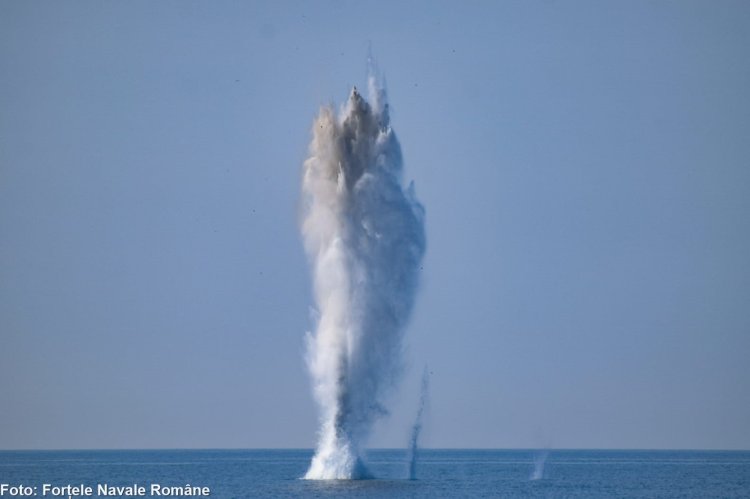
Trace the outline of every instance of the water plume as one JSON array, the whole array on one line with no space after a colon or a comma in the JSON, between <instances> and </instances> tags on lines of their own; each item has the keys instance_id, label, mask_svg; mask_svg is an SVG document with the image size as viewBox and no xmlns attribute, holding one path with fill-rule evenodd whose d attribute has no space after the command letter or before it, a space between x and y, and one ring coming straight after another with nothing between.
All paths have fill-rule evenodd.
<instances>
[{"instance_id":1,"label":"water plume","mask_svg":"<svg viewBox=\"0 0 750 499\"><path fill-rule=\"evenodd\" d=\"M390 125L389 111L384 87L372 73L368 80L369 104L355 87L339 114L330 106L322 108L313 125L309 157L304 163L302 184L304 213L301 228L306 251L311 261L317 316L315 331L307 335L308 351L307 360L313 382L314 394L321 411L321 424L316 452L305 479L353 479L370 477L363 459L363 447L376 419L386 414L385 399L402 372L402 336L413 307L421 261L425 250L424 209L415 197L413 183L405 188L402 182L402 156L399 143Z\"/></svg>"},{"instance_id":2,"label":"water plume","mask_svg":"<svg viewBox=\"0 0 750 499\"><path fill-rule=\"evenodd\" d=\"M423 415L427 404L429 388L429 373L426 367L423 372L420 390L420 395L418 408L417 412L410 436L409 445L409 480L416 480L416 468L418 453L418 442L422 427Z\"/></svg>"}]
</instances>

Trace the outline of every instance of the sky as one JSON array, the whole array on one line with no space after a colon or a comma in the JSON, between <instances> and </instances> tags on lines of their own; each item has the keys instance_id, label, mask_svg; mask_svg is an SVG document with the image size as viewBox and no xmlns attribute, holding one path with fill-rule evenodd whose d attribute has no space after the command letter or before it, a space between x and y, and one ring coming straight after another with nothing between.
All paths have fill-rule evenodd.
<instances>
[{"instance_id":1,"label":"sky","mask_svg":"<svg viewBox=\"0 0 750 499\"><path fill-rule=\"evenodd\" d=\"M738 1L515 1L489 2L97 2L0 1L0 449L101 448L313 448L318 415L304 361L304 334L313 328L311 279L299 232L301 166L306 156L312 122L321 105L344 103L352 85L365 85L368 46L387 80L393 127L401 140L406 172L426 210L427 246L421 288L405 342L407 370L370 442L373 447L404 447L417 407L422 369L431 371L430 392L422 444L429 447L750 449L750 79L750 3Z\"/></svg>"}]
</instances>

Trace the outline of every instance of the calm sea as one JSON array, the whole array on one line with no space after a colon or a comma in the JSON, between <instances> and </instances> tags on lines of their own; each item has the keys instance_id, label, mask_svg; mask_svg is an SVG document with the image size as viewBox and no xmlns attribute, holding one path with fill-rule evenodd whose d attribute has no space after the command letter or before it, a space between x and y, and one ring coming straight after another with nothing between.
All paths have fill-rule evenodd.
<instances>
[{"instance_id":1,"label":"calm sea","mask_svg":"<svg viewBox=\"0 0 750 499\"><path fill-rule=\"evenodd\" d=\"M407 480L406 453L398 450L373 450L368 453L369 470L379 478L370 480L318 482L298 479L305 473L312 454L311 450L151 450L143 451L0 451L0 484L36 486L37 497L42 497L43 483L58 486L85 484L95 489L98 484L145 486L148 494L150 485L210 487L211 497L228 498L274 497L387 497L391 498L514 497L626 497L630 498L677 497L710 498L750 497L750 452L696 451L626 451L554 450L547 452L524 450L422 450L419 456L416 480Z\"/></svg>"}]
</instances>

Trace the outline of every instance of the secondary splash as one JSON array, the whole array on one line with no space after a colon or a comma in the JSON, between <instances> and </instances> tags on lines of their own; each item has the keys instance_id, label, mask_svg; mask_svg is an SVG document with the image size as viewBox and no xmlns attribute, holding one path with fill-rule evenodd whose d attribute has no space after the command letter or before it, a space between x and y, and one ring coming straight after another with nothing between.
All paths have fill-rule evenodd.
<instances>
[{"instance_id":1,"label":"secondary splash","mask_svg":"<svg viewBox=\"0 0 750 499\"><path fill-rule=\"evenodd\" d=\"M427 404L429 389L429 372L425 366L422 377L419 403L417 413L410 437L409 446L409 480L416 480L416 468L418 453L418 441L422 428L423 415Z\"/></svg>"},{"instance_id":2,"label":"secondary splash","mask_svg":"<svg viewBox=\"0 0 750 499\"><path fill-rule=\"evenodd\" d=\"M549 454L549 451L538 451L534 457L534 467L529 479L533 481L534 480L539 480L544 478L544 473L546 461Z\"/></svg>"},{"instance_id":3,"label":"secondary splash","mask_svg":"<svg viewBox=\"0 0 750 499\"><path fill-rule=\"evenodd\" d=\"M415 197L413 183L406 188L402 184L402 157L399 144L390 124L385 88L371 75L368 80L369 104L354 87L342 111L337 114L330 106L322 108L314 124L309 158L304 163L302 189L305 203L302 230L305 247L311 261L318 320L314 334L307 334L308 355L307 359L321 416L318 446L305 479L356 479L370 476L364 463L362 449L376 419L386 414L384 399L402 371L402 336L412 310L418 283L418 272L425 249L424 209Z\"/></svg>"}]
</instances>

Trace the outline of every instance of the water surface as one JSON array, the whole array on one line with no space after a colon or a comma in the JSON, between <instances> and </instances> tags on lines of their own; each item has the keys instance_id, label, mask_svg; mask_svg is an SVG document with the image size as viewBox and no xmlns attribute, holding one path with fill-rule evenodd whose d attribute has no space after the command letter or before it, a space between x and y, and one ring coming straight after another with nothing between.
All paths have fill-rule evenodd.
<instances>
[{"instance_id":1,"label":"water surface","mask_svg":"<svg viewBox=\"0 0 750 499\"><path fill-rule=\"evenodd\" d=\"M638 498L677 497L701 498L716 497L750 497L750 451L679 451L511 450L420 450L416 480L406 480L409 472L406 452L402 450L373 450L368 453L368 466L377 479L360 481L301 481L312 456L312 450L130 450L126 451L0 451L0 483L38 486L40 498L42 483L57 485L78 484L145 485L156 483L166 486L209 486L213 497L227 498L276 497L398 497L421 498L458 497L578 497L585 498L618 497Z\"/></svg>"}]
</instances>

